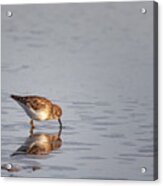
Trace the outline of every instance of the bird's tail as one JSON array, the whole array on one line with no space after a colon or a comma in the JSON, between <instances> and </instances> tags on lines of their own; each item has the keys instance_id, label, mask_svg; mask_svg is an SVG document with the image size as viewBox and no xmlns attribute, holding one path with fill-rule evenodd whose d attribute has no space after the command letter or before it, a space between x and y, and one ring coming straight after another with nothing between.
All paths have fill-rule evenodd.
<instances>
[{"instance_id":1,"label":"bird's tail","mask_svg":"<svg viewBox=\"0 0 163 186\"><path fill-rule=\"evenodd\" d=\"M15 95L11 95L10 97L16 101L22 102L23 101L23 97Z\"/></svg>"}]
</instances>

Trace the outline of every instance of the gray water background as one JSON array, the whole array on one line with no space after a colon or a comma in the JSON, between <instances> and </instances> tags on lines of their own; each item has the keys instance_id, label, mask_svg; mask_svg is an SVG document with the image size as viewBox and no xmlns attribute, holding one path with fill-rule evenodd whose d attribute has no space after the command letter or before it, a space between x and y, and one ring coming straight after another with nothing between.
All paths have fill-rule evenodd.
<instances>
[{"instance_id":1,"label":"gray water background","mask_svg":"<svg viewBox=\"0 0 163 186\"><path fill-rule=\"evenodd\" d=\"M153 2L133 3L100 3L74 4L2 6L2 121L1 125L2 131L2 163L10 162L23 167L31 165L40 166L41 170L33 171L27 168L13 174L2 169L2 176L29 177L77 178L114 179L129 179L152 180L154 175L153 162L153 51L153 21ZM63 108L62 122L65 127L62 132L63 143L60 149L42 157L25 156L9 157L25 140L28 136L29 126L29 119L21 108L10 98L10 94L27 95L40 95L48 98ZM36 132L49 133L57 133L59 128L57 121L36 122ZM139 10L144 6L147 10L147 14L142 14ZM12 17L5 16L8 9L14 13ZM146 167L148 171L142 175L140 167Z\"/></svg>"}]
</instances>

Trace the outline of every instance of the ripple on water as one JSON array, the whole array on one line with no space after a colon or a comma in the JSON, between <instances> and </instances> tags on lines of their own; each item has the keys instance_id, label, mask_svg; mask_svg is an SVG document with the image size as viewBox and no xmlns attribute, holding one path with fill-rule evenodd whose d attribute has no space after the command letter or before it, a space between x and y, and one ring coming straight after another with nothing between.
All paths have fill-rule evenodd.
<instances>
[{"instance_id":1,"label":"ripple on water","mask_svg":"<svg viewBox=\"0 0 163 186\"><path fill-rule=\"evenodd\" d=\"M141 148L143 149L138 150L138 152L143 153L153 153L154 152L152 148L151 149L145 148Z\"/></svg>"},{"instance_id":2,"label":"ripple on water","mask_svg":"<svg viewBox=\"0 0 163 186\"><path fill-rule=\"evenodd\" d=\"M120 115L122 116L117 116L117 118L122 120L126 120L130 117L126 116L124 116Z\"/></svg>"},{"instance_id":3,"label":"ripple on water","mask_svg":"<svg viewBox=\"0 0 163 186\"><path fill-rule=\"evenodd\" d=\"M91 148L85 147L64 147L64 150L67 151L79 151L77 152L82 151L89 151L93 148L89 147Z\"/></svg>"},{"instance_id":4,"label":"ripple on water","mask_svg":"<svg viewBox=\"0 0 163 186\"><path fill-rule=\"evenodd\" d=\"M2 115L6 115L10 112L2 110L1 113Z\"/></svg>"},{"instance_id":5,"label":"ripple on water","mask_svg":"<svg viewBox=\"0 0 163 186\"><path fill-rule=\"evenodd\" d=\"M114 115L116 112L113 110L104 110L103 112L107 114Z\"/></svg>"},{"instance_id":6,"label":"ripple on water","mask_svg":"<svg viewBox=\"0 0 163 186\"><path fill-rule=\"evenodd\" d=\"M120 139L125 139L126 138L124 134L114 133L112 134L108 134L110 135L106 134L100 135L103 137L109 138Z\"/></svg>"},{"instance_id":7,"label":"ripple on water","mask_svg":"<svg viewBox=\"0 0 163 186\"><path fill-rule=\"evenodd\" d=\"M63 131L63 133L62 131L63 135L68 136L72 135L76 135L80 133L79 132L73 131Z\"/></svg>"},{"instance_id":8,"label":"ripple on water","mask_svg":"<svg viewBox=\"0 0 163 186\"><path fill-rule=\"evenodd\" d=\"M140 128L150 129L154 127L153 126L152 124L150 125L139 125Z\"/></svg>"},{"instance_id":9,"label":"ripple on water","mask_svg":"<svg viewBox=\"0 0 163 186\"><path fill-rule=\"evenodd\" d=\"M150 143L154 141L153 140L152 138L140 138L136 139L137 141L146 142Z\"/></svg>"},{"instance_id":10,"label":"ripple on water","mask_svg":"<svg viewBox=\"0 0 163 186\"><path fill-rule=\"evenodd\" d=\"M55 165L52 166L48 165L47 167L45 164L45 168L46 166L48 170L50 171L51 170L64 171L74 171L79 170L77 168L69 166L65 166Z\"/></svg>"},{"instance_id":11,"label":"ripple on water","mask_svg":"<svg viewBox=\"0 0 163 186\"><path fill-rule=\"evenodd\" d=\"M103 160L108 159L106 157L98 156L83 156L78 159L89 160Z\"/></svg>"},{"instance_id":12,"label":"ripple on water","mask_svg":"<svg viewBox=\"0 0 163 186\"><path fill-rule=\"evenodd\" d=\"M93 127L92 129L95 131L106 131L107 129L103 127Z\"/></svg>"},{"instance_id":13,"label":"ripple on water","mask_svg":"<svg viewBox=\"0 0 163 186\"><path fill-rule=\"evenodd\" d=\"M124 157L114 157L114 159L120 160L124 162L131 162L136 161L136 158Z\"/></svg>"},{"instance_id":14,"label":"ripple on water","mask_svg":"<svg viewBox=\"0 0 163 186\"><path fill-rule=\"evenodd\" d=\"M81 102L77 101L79 102L75 101L77 102L72 102L73 105L81 105L79 106L86 105L94 105L94 103L92 102L87 102L85 101Z\"/></svg>"},{"instance_id":15,"label":"ripple on water","mask_svg":"<svg viewBox=\"0 0 163 186\"><path fill-rule=\"evenodd\" d=\"M129 112L133 112L134 110L134 108L123 108L122 111L124 111L128 113Z\"/></svg>"},{"instance_id":16,"label":"ripple on water","mask_svg":"<svg viewBox=\"0 0 163 186\"><path fill-rule=\"evenodd\" d=\"M126 146L132 147L136 146L136 144L132 142L128 141L121 143Z\"/></svg>"},{"instance_id":17,"label":"ripple on water","mask_svg":"<svg viewBox=\"0 0 163 186\"><path fill-rule=\"evenodd\" d=\"M106 126L104 127L109 126L115 126L125 124L122 122L117 122L103 121L95 121L94 120L93 125L98 126Z\"/></svg>"},{"instance_id":18,"label":"ripple on water","mask_svg":"<svg viewBox=\"0 0 163 186\"><path fill-rule=\"evenodd\" d=\"M153 154L149 154L143 153L145 154L141 153L142 154L138 153L140 154L136 153L122 153L118 155L121 157L153 157Z\"/></svg>"},{"instance_id":19,"label":"ripple on water","mask_svg":"<svg viewBox=\"0 0 163 186\"><path fill-rule=\"evenodd\" d=\"M66 142L65 140L64 144L67 146L87 146L91 147L92 146L96 146L100 144L95 143L91 143L77 142L71 141L67 142L69 141Z\"/></svg>"}]
</instances>

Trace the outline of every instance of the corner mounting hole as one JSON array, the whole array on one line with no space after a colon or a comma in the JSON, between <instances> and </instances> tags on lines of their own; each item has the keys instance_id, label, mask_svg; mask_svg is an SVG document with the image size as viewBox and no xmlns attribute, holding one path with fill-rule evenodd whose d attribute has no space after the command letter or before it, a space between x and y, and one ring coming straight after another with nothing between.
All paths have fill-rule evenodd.
<instances>
[{"instance_id":1,"label":"corner mounting hole","mask_svg":"<svg viewBox=\"0 0 163 186\"><path fill-rule=\"evenodd\" d=\"M12 168L12 164L8 163L6 166L7 170L10 170Z\"/></svg>"},{"instance_id":2,"label":"corner mounting hole","mask_svg":"<svg viewBox=\"0 0 163 186\"><path fill-rule=\"evenodd\" d=\"M142 175L143 174L147 172L147 168L146 167L142 167L141 170Z\"/></svg>"},{"instance_id":3,"label":"corner mounting hole","mask_svg":"<svg viewBox=\"0 0 163 186\"><path fill-rule=\"evenodd\" d=\"M142 10L140 10L142 14L146 14L147 13L147 9L143 8L140 9Z\"/></svg>"},{"instance_id":4,"label":"corner mounting hole","mask_svg":"<svg viewBox=\"0 0 163 186\"><path fill-rule=\"evenodd\" d=\"M12 17L13 16L13 12L9 11L8 10L6 14L8 18L9 17Z\"/></svg>"}]
</instances>

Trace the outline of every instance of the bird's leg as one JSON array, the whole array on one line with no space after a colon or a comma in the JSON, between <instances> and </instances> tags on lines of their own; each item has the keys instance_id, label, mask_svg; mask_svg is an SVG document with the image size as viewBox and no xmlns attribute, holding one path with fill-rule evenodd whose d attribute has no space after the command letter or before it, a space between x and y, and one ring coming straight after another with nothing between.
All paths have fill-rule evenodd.
<instances>
[{"instance_id":1,"label":"bird's leg","mask_svg":"<svg viewBox=\"0 0 163 186\"><path fill-rule=\"evenodd\" d=\"M33 120L31 120L30 123L32 129L36 128L35 127Z\"/></svg>"},{"instance_id":2,"label":"bird's leg","mask_svg":"<svg viewBox=\"0 0 163 186\"><path fill-rule=\"evenodd\" d=\"M60 118L59 117L58 121L60 125L60 129L62 129L62 123Z\"/></svg>"},{"instance_id":3,"label":"bird's leg","mask_svg":"<svg viewBox=\"0 0 163 186\"><path fill-rule=\"evenodd\" d=\"M62 132L62 128L60 127L58 134L58 137L60 137Z\"/></svg>"},{"instance_id":4,"label":"bird's leg","mask_svg":"<svg viewBox=\"0 0 163 186\"><path fill-rule=\"evenodd\" d=\"M30 123L31 126L30 131L31 136L33 134L33 130L35 127L33 120L31 120Z\"/></svg>"},{"instance_id":5,"label":"bird's leg","mask_svg":"<svg viewBox=\"0 0 163 186\"><path fill-rule=\"evenodd\" d=\"M29 133L30 131L30 136L34 135L33 134L33 128L31 126Z\"/></svg>"}]
</instances>

